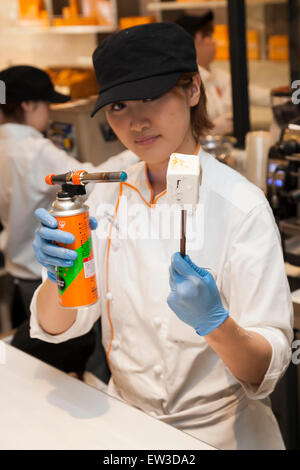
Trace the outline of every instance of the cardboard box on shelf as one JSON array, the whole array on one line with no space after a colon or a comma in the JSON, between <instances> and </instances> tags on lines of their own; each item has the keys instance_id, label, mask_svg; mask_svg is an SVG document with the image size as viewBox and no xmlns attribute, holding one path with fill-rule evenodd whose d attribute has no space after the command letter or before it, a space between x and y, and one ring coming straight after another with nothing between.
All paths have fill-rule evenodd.
<instances>
[{"instance_id":1,"label":"cardboard box on shelf","mask_svg":"<svg viewBox=\"0 0 300 470\"><path fill-rule=\"evenodd\" d=\"M247 30L247 50L248 60L259 60L260 58L259 43L259 34L257 30Z\"/></svg>"},{"instance_id":2,"label":"cardboard box on shelf","mask_svg":"<svg viewBox=\"0 0 300 470\"><path fill-rule=\"evenodd\" d=\"M54 18L53 21L53 26L83 26L98 25L97 19L93 17L85 17L78 16L74 17L66 17Z\"/></svg>"},{"instance_id":3,"label":"cardboard box on shelf","mask_svg":"<svg viewBox=\"0 0 300 470\"><path fill-rule=\"evenodd\" d=\"M156 18L151 16L142 16L138 17L123 17L119 19L119 23L120 29L125 29L130 27L139 25L144 24L156 22Z\"/></svg>"},{"instance_id":4,"label":"cardboard box on shelf","mask_svg":"<svg viewBox=\"0 0 300 470\"><path fill-rule=\"evenodd\" d=\"M224 24L218 24L220 25L215 25L214 29L214 33L213 36L216 42L216 53L215 60L229 60L230 51L229 42L229 37L228 26Z\"/></svg>"},{"instance_id":5,"label":"cardboard box on shelf","mask_svg":"<svg viewBox=\"0 0 300 470\"><path fill-rule=\"evenodd\" d=\"M197 3L201 3L205 1L211 1L209 0L175 0L178 2L184 2Z\"/></svg>"},{"instance_id":6,"label":"cardboard box on shelf","mask_svg":"<svg viewBox=\"0 0 300 470\"><path fill-rule=\"evenodd\" d=\"M229 32L228 27L225 23L224 25L215 25L214 34L214 38L217 44L215 60L229 60L230 54L230 49ZM259 60L260 56L259 45L259 34L257 30L247 30L247 54L248 60Z\"/></svg>"},{"instance_id":7,"label":"cardboard box on shelf","mask_svg":"<svg viewBox=\"0 0 300 470\"><path fill-rule=\"evenodd\" d=\"M288 36L286 35L274 35L270 36L268 41L269 53L269 58L270 60L279 61L287 61L289 57L289 43Z\"/></svg>"},{"instance_id":8,"label":"cardboard box on shelf","mask_svg":"<svg viewBox=\"0 0 300 470\"><path fill-rule=\"evenodd\" d=\"M78 16L79 12L79 9L78 0L69 0L69 7L71 16Z\"/></svg>"},{"instance_id":9,"label":"cardboard box on shelf","mask_svg":"<svg viewBox=\"0 0 300 470\"><path fill-rule=\"evenodd\" d=\"M49 27L50 23L47 10L44 7L44 0L19 0L19 22L18 22L20 26L42 26Z\"/></svg>"},{"instance_id":10,"label":"cardboard box on shelf","mask_svg":"<svg viewBox=\"0 0 300 470\"><path fill-rule=\"evenodd\" d=\"M87 17L95 17L97 24L102 25L110 26L114 24L114 20L113 9L112 4L110 0L81 0L82 14Z\"/></svg>"},{"instance_id":11,"label":"cardboard box on shelf","mask_svg":"<svg viewBox=\"0 0 300 470\"><path fill-rule=\"evenodd\" d=\"M93 69L86 68L72 67L50 67L45 70L50 76L55 86L65 93L71 94L72 99L78 99L85 98L98 93L98 86Z\"/></svg>"},{"instance_id":12,"label":"cardboard box on shelf","mask_svg":"<svg viewBox=\"0 0 300 470\"><path fill-rule=\"evenodd\" d=\"M69 0L69 5L62 8L62 17L55 17L53 20L53 26L75 26L82 25L80 26L94 25L98 24L96 16L92 15L79 15L79 7L78 0Z\"/></svg>"},{"instance_id":13,"label":"cardboard box on shelf","mask_svg":"<svg viewBox=\"0 0 300 470\"><path fill-rule=\"evenodd\" d=\"M25 19L38 19L40 16L40 14L43 9L43 0L19 0L19 12L20 18Z\"/></svg>"}]
</instances>

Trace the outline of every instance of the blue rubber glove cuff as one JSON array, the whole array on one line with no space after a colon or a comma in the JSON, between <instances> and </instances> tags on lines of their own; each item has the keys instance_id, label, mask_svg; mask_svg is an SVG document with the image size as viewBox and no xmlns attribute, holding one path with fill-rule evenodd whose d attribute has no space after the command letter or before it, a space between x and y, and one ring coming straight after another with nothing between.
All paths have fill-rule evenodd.
<instances>
[{"instance_id":1,"label":"blue rubber glove cuff","mask_svg":"<svg viewBox=\"0 0 300 470\"><path fill-rule=\"evenodd\" d=\"M169 306L181 320L192 327L199 336L205 336L217 328L225 321L229 314L227 310L223 307L219 291L214 278L209 271L194 264L187 255L184 260L179 253L175 253L172 258L170 269L170 281L171 292L168 297L167 302Z\"/></svg>"},{"instance_id":2,"label":"blue rubber glove cuff","mask_svg":"<svg viewBox=\"0 0 300 470\"><path fill-rule=\"evenodd\" d=\"M208 328L204 328L200 327L195 329L196 333L200 336L206 336L217 328L228 318L229 314L229 312L223 307L218 318L216 318L212 321L211 319L211 324ZM193 263L188 255L186 255L184 259L199 275L209 276L213 277L209 272L203 268L198 267L197 265Z\"/></svg>"},{"instance_id":3,"label":"blue rubber glove cuff","mask_svg":"<svg viewBox=\"0 0 300 470\"><path fill-rule=\"evenodd\" d=\"M198 328L195 330L198 335L201 336L205 336L207 335L216 329L228 318L229 314L229 312L228 311L224 309L224 311L222 315L218 321L211 322L211 326L207 329L203 328Z\"/></svg>"}]
</instances>

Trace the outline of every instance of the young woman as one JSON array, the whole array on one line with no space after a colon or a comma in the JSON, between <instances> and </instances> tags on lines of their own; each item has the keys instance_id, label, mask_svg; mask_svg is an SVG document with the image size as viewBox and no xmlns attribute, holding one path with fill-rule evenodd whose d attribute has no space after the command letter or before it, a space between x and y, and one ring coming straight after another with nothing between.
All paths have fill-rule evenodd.
<instances>
[{"instance_id":1,"label":"young woman","mask_svg":"<svg viewBox=\"0 0 300 470\"><path fill-rule=\"evenodd\" d=\"M95 111L105 106L108 122L121 141L143 160L127 170L128 179L124 184L96 185L88 201L91 212L98 220L95 242L100 303L80 309L63 309L58 305L56 287L51 279L54 266L71 266L76 253L52 245L51 240L72 242L74 236L59 231L55 220L45 210L38 210L37 215L42 224L34 242L37 259L48 269L49 277L35 293L31 307L31 336L56 343L87 333L101 314L104 344L112 376L109 385L109 393L221 449L279 449L284 447L279 429L267 398L289 364L292 333L292 309L282 255L279 235L268 203L261 191L236 172L220 163L199 148L199 136L211 126L207 118L205 92L198 72L193 39L180 27L171 23L158 23L131 28L112 35L97 48L93 56L100 92ZM166 221L171 214L166 202L166 175L169 156L175 152L198 155L202 164L203 176L197 210L188 217L189 227L197 227L187 245L188 256L183 259L177 251L179 242L176 235L162 236L156 220ZM205 268L211 268L216 276L216 282L210 273Z\"/></svg>"}]
</instances>

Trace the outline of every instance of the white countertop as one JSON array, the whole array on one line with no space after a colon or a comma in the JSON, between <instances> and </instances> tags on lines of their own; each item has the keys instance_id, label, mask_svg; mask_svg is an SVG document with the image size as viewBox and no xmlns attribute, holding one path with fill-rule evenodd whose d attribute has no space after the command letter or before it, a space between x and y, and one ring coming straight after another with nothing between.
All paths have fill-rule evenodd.
<instances>
[{"instance_id":1,"label":"white countertop","mask_svg":"<svg viewBox=\"0 0 300 470\"><path fill-rule=\"evenodd\" d=\"M0 345L0 414L1 418L0 449L86 449L103 450L124 449L135 450L139 449L150 450L156 449L185 450L212 450L212 447L104 393L16 349L2 341Z\"/></svg>"}]
</instances>

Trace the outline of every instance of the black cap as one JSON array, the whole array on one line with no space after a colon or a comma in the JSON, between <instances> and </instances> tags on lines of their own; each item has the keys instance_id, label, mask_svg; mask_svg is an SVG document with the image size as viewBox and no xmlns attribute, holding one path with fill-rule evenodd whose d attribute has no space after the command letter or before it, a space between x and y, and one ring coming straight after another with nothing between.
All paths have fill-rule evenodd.
<instances>
[{"instance_id":1,"label":"black cap","mask_svg":"<svg viewBox=\"0 0 300 470\"><path fill-rule=\"evenodd\" d=\"M69 101L72 97L56 92L49 76L45 71L31 66L18 66L10 67L0 72L0 79L5 83L6 93L6 104L19 103L23 101L45 101L53 103L63 103Z\"/></svg>"},{"instance_id":2,"label":"black cap","mask_svg":"<svg viewBox=\"0 0 300 470\"><path fill-rule=\"evenodd\" d=\"M194 37L197 32L207 28L208 25L214 21L214 14L212 10L210 10L205 13L204 14L199 16L195 16L183 14L180 16L176 22L176 24L180 25L183 28L190 34Z\"/></svg>"},{"instance_id":3,"label":"black cap","mask_svg":"<svg viewBox=\"0 0 300 470\"><path fill-rule=\"evenodd\" d=\"M175 86L182 72L197 72L198 70L193 38L179 26L173 23L151 23L125 29L108 37L98 46L93 55L93 61L99 88L99 97L91 117L101 108L106 105L115 102L129 100L153 99L162 95Z\"/></svg>"}]
</instances>

